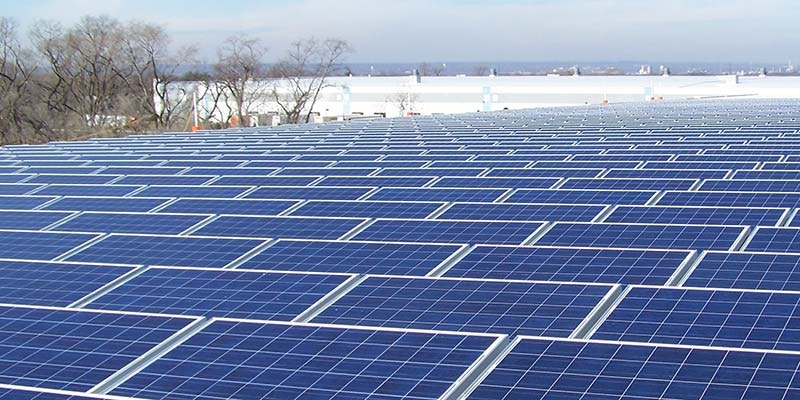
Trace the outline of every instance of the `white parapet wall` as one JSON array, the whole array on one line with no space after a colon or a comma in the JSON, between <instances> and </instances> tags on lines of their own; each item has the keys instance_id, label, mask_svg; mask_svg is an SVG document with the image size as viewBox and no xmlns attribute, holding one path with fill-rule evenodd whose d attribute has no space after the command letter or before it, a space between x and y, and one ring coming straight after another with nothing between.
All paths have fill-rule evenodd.
<instances>
[{"instance_id":1,"label":"white parapet wall","mask_svg":"<svg viewBox=\"0 0 800 400\"><path fill-rule=\"evenodd\" d=\"M312 111L327 119L340 117L384 115L388 117L416 114L427 115L544 107L646 101L666 101L709 98L800 98L800 77L765 76L674 76L541 76L423 77L418 81L407 76L391 77L337 77L329 78L327 87L323 89ZM282 92L280 81L255 84L260 93L253 93L254 102L247 107L250 114L280 114L280 109L270 96L273 86ZM201 114L211 109L213 90L208 90L197 82L180 82L172 84L174 89L187 92L198 91L198 107ZM231 114L234 105L222 98L210 120L219 121Z\"/></svg>"}]
</instances>

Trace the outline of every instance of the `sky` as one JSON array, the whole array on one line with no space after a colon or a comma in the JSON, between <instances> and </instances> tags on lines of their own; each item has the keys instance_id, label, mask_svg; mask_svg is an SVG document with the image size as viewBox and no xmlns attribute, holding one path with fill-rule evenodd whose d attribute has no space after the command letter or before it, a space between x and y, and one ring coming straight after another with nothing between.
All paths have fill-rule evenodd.
<instances>
[{"instance_id":1,"label":"sky","mask_svg":"<svg viewBox=\"0 0 800 400\"><path fill-rule=\"evenodd\" d=\"M223 39L236 34L260 37L269 49L266 62L280 58L292 41L312 36L341 38L348 41L356 51L348 58L353 62L381 62L464 61L468 62L559 61L613 61L768 62L773 63L800 62L800 30L796 25L800 12L800 0L661 0L492 0L295 0L289 1L251 0L0 0L0 16L13 17L24 30L37 19L57 20L69 25L84 15L107 15L123 20L134 19L163 25L177 45L196 45L203 60L213 61L216 48Z\"/></svg>"}]
</instances>

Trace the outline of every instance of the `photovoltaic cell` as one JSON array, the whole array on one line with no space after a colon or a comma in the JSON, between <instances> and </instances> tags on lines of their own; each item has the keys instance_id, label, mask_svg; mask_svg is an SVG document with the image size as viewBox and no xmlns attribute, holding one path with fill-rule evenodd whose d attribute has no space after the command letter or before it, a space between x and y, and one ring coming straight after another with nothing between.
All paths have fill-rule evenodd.
<instances>
[{"instance_id":1,"label":"photovoltaic cell","mask_svg":"<svg viewBox=\"0 0 800 400\"><path fill-rule=\"evenodd\" d=\"M346 186L377 187L408 187L415 188L422 187L434 178L425 176L419 177L375 176L377 177L327 177L314 185L323 187L337 186L348 187Z\"/></svg>"},{"instance_id":2,"label":"photovoltaic cell","mask_svg":"<svg viewBox=\"0 0 800 400\"><path fill-rule=\"evenodd\" d=\"M36 195L63 196L93 196L97 197L102 196L120 197L131 193L142 188L142 186L116 185L50 185L36 192Z\"/></svg>"},{"instance_id":3,"label":"photovoltaic cell","mask_svg":"<svg viewBox=\"0 0 800 400\"><path fill-rule=\"evenodd\" d=\"M88 390L108 377L190 323L194 319L160 316L128 315L60 309L44 309L0 306L0 326L4 327L0 341L0 383L80 391Z\"/></svg>"},{"instance_id":4,"label":"photovoltaic cell","mask_svg":"<svg viewBox=\"0 0 800 400\"><path fill-rule=\"evenodd\" d=\"M727 347L781 350L800 350L800 327L794 322L798 320L800 294L729 290L635 287L630 290L593 335L592 339Z\"/></svg>"},{"instance_id":5,"label":"photovoltaic cell","mask_svg":"<svg viewBox=\"0 0 800 400\"><path fill-rule=\"evenodd\" d=\"M213 323L112 391L112 394L147 398L196 399L260 398L265 399L327 399L340 398L379 399L438 399L497 338L490 336L473 336L445 333L406 332L320 326L241 322L222 320Z\"/></svg>"},{"instance_id":6,"label":"photovoltaic cell","mask_svg":"<svg viewBox=\"0 0 800 400\"><path fill-rule=\"evenodd\" d=\"M475 203L471 204L459 203L451 206L438 219L486 220L553 221L566 221L587 222L593 220L600 212L604 210L606 206L578 205L556 204L497 204L487 203L479 204Z\"/></svg>"},{"instance_id":7,"label":"photovoltaic cell","mask_svg":"<svg viewBox=\"0 0 800 400\"><path fill-rule=\"evenodd\" d=\"M211 183L212 186L222 185L233 186L305 186L310 184L320 177L289 177L285 176L281 177L275 176L223 176Z\"/></svg>"},{"instance_id":8,"label":"photovoltaic cell","mask_svg":"<svg viewBox=\"0 0 800 400\"><path fill-rule=\"evenodd\" d=\"M261 240L169 236L138 236L113 234L68 258L69 261L146 265L216 267L224 267L262 244Z\"/></svg>"},{"instance_id":9,"label":"photovoltaic cell","mask_svg":"<svg viewBox=\"0 0 800 400\"><path fill-rule=\"evenodd\" d=\"M572 399L576 398L597 399L744 399L791 398L800 395L800 374L797 370L800 360L798 355L699 348L685 348L614 343L522 338L469 396L470 400L521 399Z\"/></svg>"},{"instance_id":10,"label":"photovoltaic cell","mask_svg":"<svg viewBox=\"0 0 800 400\"><path fill-rule=\"evenodd\" d=\"M772 228L758 227L755 231L752 237L744 248L749 251L782 252L800 252L800 228Z\"/></svg>"},{"instance_id":11,"label":"photovoltaic cell","mask_svg":"<svg viewBox=\"0 0 800 400\"><path fill-rule=\"evenodd\" d=\"M210 186L151 186L133 195L136 197L157 197L210 198L235 198L251 188L249 187Z\"/></svg>"},{"instance_id":12,"label":"photovoltaic cell","mask_svg":"<svg viewBox=\"0 0 800 400\"><path fill-rule=\"evenodd\" d=\"M34 196L4 196L0 195L0 209L5 210L31 210L57 198L56 197Z\"/></svg>"},{"instance_id":13,"label":"photovoltaic cell","mask_svg":"<svg viewBox=\"0 0 800 400\"><path fill-rule=\"evenodd\" d=\"M657 205L703 206L720 207L718 206L737 207L787 207L792 208L800 206L800 193L777 193L755 192L667 192L662 198L657 201Z\"/></svg>"},{"instance_id":14,"label":"photovoltaic cell","mask_svg":"<svg viewBox=\"0 0 800 400\"><path fill-rule=\"evenodd\" d=\"M117 288L93 301L87 308L198 316L241 318L290 321L350 277L346 275L292 273L171 268L150 268Z\"/></svg>"},{"instance_id":15,"label":"photovoltaic cell","mask_svg":"<svg viewBox=\"0 0 800 400\"><path fill-rule=\"evenodd\" d=\"M329 218L299 217L254 217L222 216L204 226L193 234L201 236L255 237L262 238L289 238L312 239L337 239L365 221L361 219Z\"/></svg>"},{"instance_id":16,"label":"photovoltaic cell","mask_svg":"<svg viewBox=\"0 0 800 400\"><path fill-rule=\"evenodd\" d=\"M480 177L475 178L469 177L445 177L433 183L433 187L466 188L549 188L560 180L557 178L502 178Z\"/></svg>"},{"instance_id":17,"label":"photovoltaic cell","mask_svg":"<svg viewBox=\"0 0 800 400\"><path fill-rule=\"evenodd\" d=\"M617 179L611 178L570 178L559 188L564 189L598 189L621 190L688 190L698 181L687 179L669 179L647 178L621 178Z\"/></svg>"},{"instance_id":18,"label":"photovoltaic cell","mask_svg":"<svg viewBox=\"0 0 800 400\"><path fill-rule=\"evenodd\" d=\"M50 232L19 231L0 231L0 258L42 260L51 260L98 236L97 234L60 233Z\"/></svg>"},{"instance_id":19,"label":"photovoltaic cell","mask_svg":"<svg viewBox=\"0 0 800 400\"><path fill-rule=\"evenodd\" d=\"M451 277L489 279L536 280L549 281L662 285L666 283L690 253L685 251L598 249L495 246L477 246L445 272L444 276Z\"/></svg>"},{"instance_id":20,"label":"photovoltaic cell","mask_svg":"<svg viewBox=\"0 0 800 400\"><path fill-rule=\"evenodd\" d=\"M776 192L800 192L800 180L779 180L772 179L768 180L707 180L700 186L699 190L704 191L725 191L729 192L734 191Z\"/></svg>"},{"instance_id":21,"label":"photovoltaic cell","mask_svg":"<svg viewBox=\"0 0 800 400\"><path fill-rule=\"evenodd\" d=\"M600 247L659 249L692 249L715 250L728 250L739 240L744 231L744 227L728 226L676 225L660 225L608 224L566 223L558 222L541 237L535 244L545 246Z\"/></svg>"},{"instance_id":22,"label":"photovoltaic cell","mask_svg":"<svg viewBox=\"0 0 800 400\"><path fill-rule=\"evenodd\" d=\"M29 183L52 184L92 184L97 185L106 184L113 180L118 178L118 176L110 175L53 175L38 175L26 181Z\"/></svg>"},{"instance_id":23,"label":"photovoltaic cell","mask_svg":"<svg viewBox=\"0 0 800 400\"><path fill-rule=\"evenodd\" d=\"M439 220L378 220L356 235L353 239L360 240L440 243L511 244L520 244L541 227L543 223L531 222L461 221Z\"/></svg>"},{"instance_id":24,"label":"photovoltaic cell","mask_svg":"<svg viewBox=\"0 0 800 400\"><path fill-rule=\"evenodd\" d=\"M71 213L61 212L27 211L0 211L0 229L19 230L39 230L44 228L71 215Z\"/></svg>"},{"instance_id":25,"label":"photovoltaic cell","mask_svg":"<svg viewBox=\"0 0 800 400\"><path fill-rule=\"evenodd\" d=\"M312 322L348 325L356 325L508 334L513 335L521 334L568 337L609 290L611 286L597 285L535 283L447 279L385 277L369 277L320 313Z\"/></svg>"}]
</instances>

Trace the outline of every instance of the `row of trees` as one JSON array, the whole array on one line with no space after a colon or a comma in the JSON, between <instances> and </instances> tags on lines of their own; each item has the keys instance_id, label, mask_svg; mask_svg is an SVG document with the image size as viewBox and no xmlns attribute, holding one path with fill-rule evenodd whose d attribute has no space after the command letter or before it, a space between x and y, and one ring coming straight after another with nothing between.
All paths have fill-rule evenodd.
<instances>
[{"instance_id":1,"label":"row of trees","mask_svg":"<svg viewBox=\"0 0 800 400\"><path fill-rule=\"evenodd\" d=\"M183 130L189 125L197 89L205 90L198 96L212 99L204 103L202 118L220 117L223 127L236 120L242 123L247 120L255 105L266 100L275 101L291 123L307 122L320 93L327 85L327 78L337 72L343 57L351 50L347 43L338 39L318 40L313 38L295 42L279 62L267 67L263 61L267 49L259 39L241 36L228 38L217 50L217 57L210 67L198 70L197 48L191 47L173 47L169 36L161 26L140 22L121 22L113 18L86 16L73 26L65 27L55 22L41 21L34 24L24 45L14 20L0 17L0 143L29 143L68 137L72 132L91 133L112 128L131 130Z\"/></svg>"}]
</instances>

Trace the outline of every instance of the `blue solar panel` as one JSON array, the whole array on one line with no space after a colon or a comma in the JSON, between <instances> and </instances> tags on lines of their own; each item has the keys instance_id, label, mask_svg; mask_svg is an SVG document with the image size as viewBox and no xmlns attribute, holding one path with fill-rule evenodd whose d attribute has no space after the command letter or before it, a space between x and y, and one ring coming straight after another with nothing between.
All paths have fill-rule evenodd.
<instances>
[{"instance_id":1,"label":"blue solar panel","mask_svg":"<svg viewBox=\"0 0 800 400\"><path fill-rule=\"evenodd\" d=\"M166 339L190 323L194 319L158 316L126 315L110 313L0 306L0 326L4 327L0 343L0 382L11 384L81 391L88 390Z\"/></svg>"},{"instance_id":2,"label":"blue solar panel","mask_svg":"<svg viewBox=\"0 0 800 400\"><path fill-rule=\"evenodd\" d=\"M686 348L613 343L555 340L526 338L519 341L469 396L470 400L523 399L705 399L787 399L800 396L800 373L796 370L800 364L800 356L796 355L697 348Z\"/></svg>"},{"instance_id":3,"label":"blue solar panel","mask_svg":"<svg viewBox=\"0 0 800 400\"><path fill-rule=\"evenodd\" d=\"M559 178L502 178L480 177L475 178L471 177L446 177L439 180L432 187L469 188L549 188L558 182Z\"/></svg>"},{"instance_id":4,"label":"blue solar panel","mask_svg":"<svg viewBox=\"0 0 800 400\"><path fill-rule=\"evenodd\" d=\"M610 224L572 223L558 222L539 239L535 245L590 247L641 248L648 249L684 249L729 250L741 237L745 228L732 226L672 225L660 225Z\"/></svg>"},{"instance_id":5,"label":"blue solar panel","mask_svg":"<svg viewBox=\"0 0 800 400\"><path fill-rule=\"evenodd\" d=\"M347 325L355 325L511 334L523 334L562 337L568 337L609 290L611 286L597 285L535 283L449 279L385 277L369 277L331 305L314 318L313 322Z\"/></svg>"},{"instance_id":6,"label":"blue solar panel","mask_svg":"<svg viewBox=\"0 0 800 400\"><path fill-rule=\"evenodd\" d=\"M21 230L39 230L44 228L71 215L71 213L59 212L31 211L0 211L0 229Z\"/></svg>"},{"instance_id":7,"label":"blue solar panel","mask_svg":"<svg viewBox=\"0 0 800 400\"><path fill-rule=\"evenodd\" d=\"M399 177L385 176L379 177L327 177L314 185L319 186L340 186L344 187L349 186L391 187L411 187L415 188L422 187L434 178L432 177ZM410 171L419 171L416 169Z\"/></svg>"},{"instance_id":8,"label":"blue solar panel","mask_svg":"<svg viewBox=\"0 0 800 400\"><path fill-rule=\"evenodd\" d=\"M772 228L758 227L750 240L745 247L746 250L751 251L780 252L800 252L800 228Z\"/></svg>"},{"instance_id":9,"label":"blue solar panel","mask_svg":"<svg viewBox=\"0 0 800 400\"><path fill-rule=\"evenodd\" d=\"M102 173L109 175L176 175L186 168L174 167L142 167L124 166L122 167L111 167L103 170Z\"/></svg>"},{"instance_id":10,"label":"blue solar panel","mask_svg":"<svg viewBox=\"0 0 800 400\"><path fill-rule=\"evenodd\" d=\"M604 168L537 168L515 169L504 169L494 168L485 176L490 177L593 177L597 176L603 172Z\"/></svg>"},{"instance_id":11,"label":"blue solar panel","mask_svg":"<svg viewBox=\"0 0 800 400\"><path fill-rule=\"evenodd\" d=\"M277 215L296 204L296 201L292 201L276 200L277 201L265 200L233 199L180 199L159 210L159 212L184 213L224 214L235 215Z\"/></svg>"},{"instance_id":12,"label":"blue solar panel","mask_svg":"<svg viewBox=\"0 0 800 400\"><path fill-rule=\"evenodd\" d=\"M262 176L223 176L213 182L209 185L216 186L230 185L247 186L296 186L301 187L306 186L320 178L316 176L312 177L284 177Z\"/></svg>"},{"instance_id":13,"label":"blue solar panel","mask_svg":"<svg viewBox=\"0 0 800 400\"><path fill-rule=\"evenodd\" d=\"M63 231L90 232L135 233L146 234L178 234L206 219L209 215L184 215L160 214L128 213L93 213L84 213L53 228L53 230Z\"/></svg>"},{"instance_id":14,"label":"blue solar panel","mask_svg":"<svg viewBox=\"0 0 800 400\"><path fill-rule=\"evenodd\" d=\"M687 289L648 287L635 287L630 290L593 335L594 339L748 348L783 350L800 350L800 327L795 323L798 319L800 294L726 290Z\"/></svg>"},{"instance_id":15,"label":"blue solar panel","mask_svg":"<svg viewBox=\"0 0 800 400\"><path fill-rule=\"evenodd\" d=\"M0 209L5 210L32 210L52 200L56 199L56 197L34 196L6 196L0 195Z\"/></svg>"},{"instance_id":16,"label":"blue solar panel","mask_svg":"<svg viewBox=\"0 0 800 400\"><path fill-rule=\"evenodd\" d=\"M643 168L648 169L695 169L700 170L704 169L708 170L721 169L729 169L733 170L740 169L755 169L758 164L757 162L692 162L671 161L667 162L647 162Z\"/></svg>"},{"instance_id":17,"label":"blue solar panel","mask_svg":"<svg viewBox=\"0 0 800 400\"><path fill-rule=\"evenodd\" d=\"M539 161L534 164L534 168L635 168L641 163L637 161Z\"/></svg>"},{"instance_id":18,"label":"blue solar panel","mask_svg":"<svg viewBox=\"0 0 800 400\"><path fill-rule=\"evenodd\" d=\"M660 205L699 206L710 206L717 207L721 206L734 207L785 207L792 208L800 206L800 193L776 193L732 192L668 192L655 204Z\"/></svg>"},{"instance_id":19,"label":"blue solar panel","mask_svg":"<svg viewBox=\"0 0 800 400\"><path fill-rule=\"evenodd\" d=\"M377 170L377 168L283 168L275 175L282 176L358 176L368 176Z\"/></svg>"},{"instance_id":20,"label":"blue solar panel","mask_svg":"<svg viewBox=\"0 0 800 400\"><path fill-rule=\"evenodd\" d=\"M49 210L80 211L119 212L148 212L170 200L166 198L124 198L102 197L66 197L46 206L44 209Z\"/></svg>"},{"instance_id":21,"label":"blue solar panel","mask_svg":"<svg viewBox=\"0 0 800 400\"><path fill-rule=\"evenodd\" d=\"M41 187L41 185L33 184L0 184L0 195L23 195Z\"/></svg>"},{"instance_id":22,"label":"blue solar panel","mask_svg":"<svg viewBox=\"0 0 800 400\"><path fill-rule=\"evenodd\" d=\"M94 234L60 233L48 232L22 231L0 231L0 258L19 259L46 260L51 260L98 236Z\"/></svg>"},{"instance_id":23,"label":"blue solar panel","mask_svg":"<svg viewBox=\"0 0 800 400\"><path fill-rule=\"evenodd\" d=\"M234 198L249 190L251 187L225 186L151 186L133 195L136 197L168 197L199 198Z\"/></svg>"},{"instance_id":24,"label":"blue solar panel","mask_svg":"<svg viewBox=\"0 0 800 400\"><path fill-rule=\"evenodd\" d=\"M512 196L504 201L508 203L551 203L574 204L621 204L642 205L647 203L657 192L655 191L623 191L601 190L568 190L522 189L515 192Z\"/></svg>"},{"instance_id":25,"label":"blue solar panel","mask_svg":"<svg viewBox=\"0 0 800 400\"><path fill-rule=\"evenodd\" d=\"M698 190L707 191L751 191L774 192L800 192L800 180L779 180L772 179L768 180L708 180L703 183Z\"/></svg>"},{"instance_id":26,"label":"blue solar panel","mask_svg":"<svg viewBox=\"0 0 800 400\"><path fill-rule=\"evenodd\" d=\"M765 170L785 170L800 171L800 163L796 162L784 162L772 163L768 162L763 164L762 169ZM740 169L746 169L744 168L737 168Z\"/></svg>"},{"instance_id":27,"label":"blue solar panel","mask_svg":"<svg viewBox=\"0 0 800 400\"><path fill-rule=\"evenodd\" d=\"M369 196L369 200L422 201L473 202L491 202L498 198L506 192L506 189L466 189L432 188L398 189L392 188L384 188Z\"/></svg>"},{"instance_id":28,"label":"blue solar panel","mask_svg":"<svg viewBox=\"0 0 800 400\"><path fill-rule=\"evenodd\" d=\"M795 180L800 179L800 171L763 170L739 170L734 173L732 179L741 180L749 179L758 180L768 180L772 179L785 180Z\"/></svg>"},{"instance_id":29,"label":"blue solar panel","mask_svg":"<svg viewBox=\"0 0 800 400\"><path fill-rule=\"evenodd\" d=\"M32 175L12 174L4 174L0 173L0 183L17 183L27 179L33 176L34 178L36 177Z\"/></svg>"},{"instance_id":30,"label":"blue solar panel","mask_svg":"<svg viewBox=\"0 0 800 400\"><path fill-rule=\"evenodd\" d=\"M297 217L254 217L222 216L209 223L194 233L195 235L208 236L275 238L327 239L337 239L365 221L361 219Z\"/></svg>"},{"instance_id":31,"label":"blue solar panel","mask_svg":"<svg viewBox=\"0 0 800 400\"><path fill-rule=\"evenodd\" d=\"M92 395L80 392L66 391L54 391L50 389L38 389L34 388L0 384L0 399L5 400L102 400L104 399L113 400L112 396Z\"/></svg>"},{"instance_id":32,"label":"blue solar panel","mask_svg":"<svg viewBox=\"0 0 800 400\"><path fill-rule=\"evenodd\" d=\"M390 201L310 201L291 213L292 216L317 216L340 217L383 218L425 218L434 211L441 207L444 203L428 203L412 202Z\"/></svg>"},{"instance_id":33,"label":"blue solar panel","mask_svg":"<svg viewBox=\"0 0 800 400\"><path fill-rule=\"evenodd\" d=\"M392 243L280 240L240 265L238 269L264 269L298 271L409 275L426 275L461 248L460 246L449 245L401 244Z\"/></svg>"},{"instance_id":34,"label":"blue solar panel","mask_svg":"<svg viewBox=\"0 0 800 400\"><path fill-rule=\"evenodd\" d=\"M125 274L131 271L131 267L104 265L92 265L11 260L0 260L0 303L30 304L52 306L67 306Z\"/></svg>"},{"instance_id":35,"label":"blue solar panel","mask_svg":"<svg viewBox=\"0 0 800 400\"><path fill-rule=\"evenodd\" d=\"M117 181L113 184L145 185L202 185L213 178L210 176L166 176L144 175L142 176L126 176Z\"/></svg>"},{"instance_id":36,"label":"blue solar panel","mask_svg":"<svg viewBox=\"0 0 800 400\"><path fill-rule=\"evenodd\" d=\"M51 175L38 175L26 181L28 183L55 184L93 184L97 185L106 184L113 180L118 178L118 176L110 175L57 175L53 174Z\"/></svg>"},{"instance_id":37,"label":"blue solar panel","mask_svg":"<svg viewBox=\"0 0 800 400\"><path fill-rule=\"evenodd\" d=\"M184 175L188 175L211 176L215 175L220 176L252 176L250 177L259 176L264 176L273 174L278 169L274 168L239 168L241 167L233 168L204 168L200 167L198 168L192 168L184 173Z\"/></svg>"},{"instance_id":38,"label":"blue solar panel","mask_svg":"<svg viewBox=\"0 0 800 400\"><path fill-rule=\"evenodd\" d=\"M426 176L424 177L449 176L469 176L474 177L479 175L486 170L483 168L422 168L416 169L394 168L387 168L382 170L376 175L384 177L394 176L399 177L407 176L414 177Z\"/></svg>"},{"instance_id":39,"label":"blue solar panel","mask_svg":"<svg viewBox=\"0 0 800 400\"><path fill-rule=\"evenodd\" d=\"M41 167L33 167L27 168L21 172L28 174L89 174L97 172L101 169L97 166L87 167L79 167L57 166L43 166Z\"/></svg>"},{"instance_id":40,"label":"blue solar panel","mask_svg":"<svg viewBox=\"0 0 800 400\"><path fill-rule=\"evenodd\" d=\"M471 221L423 220L378 220L365 229L354 237L355 240L382 240L406 242L453 243L516 244L520 244L541 227L542 223L517 222Z\"/></svg>"},{"instance_id":41,"label":"blue solar panel","mask_svg":"<svg viewBox=\"0 0 800 400\"><path fill-rule=\"evenodd\" d=\"M727 170L699 170L651 169L610 169L604 178L653 178L658 179L662 178L685 179L721 179L726 177L729 171Z\"/></svg>"},{"instance_id":42,"label":"blue solar panel","mask_svg":"<svg viewBox=\"0 0 800 400\"><path fill-rule=\"evenodd\" d=\"M491 203L477 204L467 204L459 203L451 206L438 219L490 220L551 221L592 221L606 206L554 204L495 204Z\"/></svg>"},{"instance_id":43,"label":"blue solar panel","mask_svg":"<svg viewBox=\"0 0 800 400\"><path fill-rule=\"evenodd\" d=\"M320 200L356 200L372 190L372 188L364 187L262 187L246 195L245 198L268 199L297 199Z\"/></svg>"},{"instance_id":44,"label":"blue solar panel","mask_svg":"<svg viewBox=\"0 0 800 400\"><path fill-rule=\"evenodd\" d=\"M735 208L701 207L653 206L636 207L632 206L618 206L603 222L671 224L696 224L719 225L775 225L781 220L787 209L773 208Z\"/></svg>"},{"instance_id":45,"label":"blue solar panel","mask_svg":"<svg viewBox=\"0 0 800 400\"><path fill-rule=\"evenodd\" d=\"M141 236L113 234L69 257L68 261L145 265L216 267L224 267L263 244L262 240L168 236Z\"/></svg>"},{"instance_id":46,"label":"blue solar panel","mask_svg":"<svg viewBox=\"0 0 800 400\"><path fill-rule=\"evenodd\" d=\"M686 280L683 286L689 286L713 288L725 288L800 291L800 254L761 253L743 252L707 252L702 257L700 261Z\"/></svg>"},{"instance_id":47,"label":"blue solar panel","mask_svg":"<svg viewBox=\"0 0 800 400\"><path fill-rule=\"evenodd\" d=\"M569 282L621 283L624 284L665 284L690 253L685 251L592 249L495 246L478 246L446 271L445 276L454 277L490 279L539 280Z\"/></svg>"},{"instance_id":48,"label":"blue solar panel","mask_svg":"<svg viewBox=\"0 0 800 400\"><path fill-rule=\"evenodd\" d=\"M97 197L101 196L120 197L136 191L142 188L142 186L112 185L81 185L66 184L62 185L51 185L37 191L35 195L66 196L93 196Z\"/></svg>"},{"instance_id":49,"label":"blue solar panel","mask_svg":"<svg viewBox=\"0 0 800 400\"><path fill-rule=\"evenodd\" d=\"M172 268L150 268L117 288L93 301L87 308L154 313L273 320L292 320L346 280L351 275L316 274Z\"/></svg>"},{"instance_id":50,"label":"blue solar panel","mask_svg":"<svg viewBox=\"0 0 800 400\"><path fill-rule=\"evenodd\" d=\"M189 399L268 398L295 399L311 398L316 399L346 398L371 399L438 399L497 338L490 336L470 336L457 334L389 331L307 325L264 324L221 320L215 322L113 390L111 394L151 398Z\"/></svg>"},{"instance_id":51,"label":"blue solar panel","mask_svg":"<svg viewBox=\"0 0 800 400\"><path fill-rule=\"evenodd\" d=\"M570 178L559 188L563 189L598 189L621 190L688 190L697 182L696 180L682 179L633 178L621 178L617 179L611 178Z\"/></svg>"}]
</instances>

